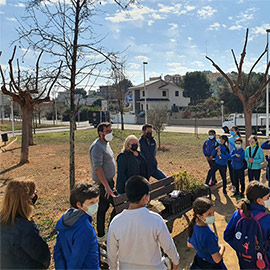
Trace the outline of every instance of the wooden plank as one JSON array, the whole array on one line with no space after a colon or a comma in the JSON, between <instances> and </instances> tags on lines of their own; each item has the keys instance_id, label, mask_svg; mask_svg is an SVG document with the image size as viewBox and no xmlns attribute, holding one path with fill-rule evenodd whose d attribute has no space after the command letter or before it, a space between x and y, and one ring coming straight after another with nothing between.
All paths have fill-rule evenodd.
<instances>
[{"instance_id":1,"label":"wooden plank","mask_svg":"<svg viewBox=\"0 0 270 270\"><path fill-rule=\"evenodd\" d=\"M156 198L162 195L168 194L169 193L173 191L175 187L174 183L171 184L166 186L159 189L157 189L153 191L150 192L150 196L151 200Z\"/></svg>"},{"instance_id":2,"label":"wooden plank","mask_svg":"<svg viewBox=\"0 0 270 270\"><path fill-rule=\"evenodd\" d=\"M114 204L116 206L123 203L128 201L126 194L124 193L125 194L121 194L116 197L113 198Z\"/></svg>"},{"instance_id":3,"label":"wooden plank","mask_svg":"<svg viewBox=\"0 0 270 270\"><path fill-rule=\"evenodd\" d=\"M159 188L163 186L166 186L172 183L173 181L174 183L174 180L172 176L161 180L159 180L157 181L152 183L151 185L150 183L150 191L151 191L155 189Z\"/></svg>"}]
</instances>

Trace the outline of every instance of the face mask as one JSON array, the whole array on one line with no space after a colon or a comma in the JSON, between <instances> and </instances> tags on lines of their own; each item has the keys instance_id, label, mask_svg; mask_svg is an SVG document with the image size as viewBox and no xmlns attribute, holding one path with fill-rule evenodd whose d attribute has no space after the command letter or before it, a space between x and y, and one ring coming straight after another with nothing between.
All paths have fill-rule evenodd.
<instances>
[{"instance_id":1,"label":"face mask","mask_svg":"<svg viewBox=\"0 0 270 270\"><path fill-rule=\"evenodd\" d=\"M219 138L218 140L217 138L217 142L220 144L221 143Z\"/></svg>"},{"instance_id":2,"label":"face mask","mask_svg":"<svg viewBox=\"0 0 270 270\"><path fill-rule=\"evenodd\" d=\"M32 204L34 205L37 200L38 196L35 192L33 199L32 197Z\"/></svg>"},{"instance_id":3,"label":"face mask","mask_svg":"<svg viewBox=\"0 0 270 270\"><path fill-rule=\"evenodd\" d=\"M235 132L234 131L230 131L230 133L233 137L235 134Z\"/></svg>"},{"instance_id":4,"label":"face mask","mask_svg":"<svg viewBox=\"0 0 270 270\"><path fill-rule=\"evenodd\" d=\"M205 217L205 219L204 223L209 224L213 224L215 221L215 216L214 215L210 217Z\"/></svg>"},{"instance_id":5,"label":"face mask","mask_svg":"<svg viewBox=\"0 0 270 270\"><path fill-rule=\"evenodd\" d=\"M257 144L250 144L251 147L253 147Z\"/></svg>"},{"instance_id":6,"label":"face mask","mask_svg":"<svg viewBox=\"0 0 270 270\"><path fill-rule=\"evenodd\" d=\"M87 207L88 209L89 210L85 211L88 215L92 216L93 215L97 212L98 208L98 203L96 203L92 205Z\"/></svg>"},{"instance_id":7,"label":"face mask","mask_svg":"<svg viewBox=\"0 0 270 270\"><path fill-rule=\"evenodd\" d=\"M270 197L269 199L264 201L265 206L266 208L270 208Z\"/></svg>"},{"instance_id":8,"label":"face mask","mask_svg":"<svg viewBox=\"0 0 270 270\"><path fill-rule=\"evenodd\" d=\"M112 141L113 137L112 131L111 133L105 135L104 139L108 142Z\"/></svg>"},{"instance_id":9,"label":"face mask","mask_svg":"<svg viewBox=\"0 0 270 270\"><path fill-rule=\"evenodd\" d=\"M213 135L209 135L209 139L211 140L215 138L214 137Z\"/></svg>"},{"instance_id":10,"label":"face mask","mask_svg":"<svg viewBox=\"0 0 270 270\"><path fill-rule=\"evenodd\" d=\"M235 146L238 150L239 149L242 147L241 144L235 144Z\"/></svg>"},{"instance_id":11,"label":"face mask","mask_svg":"<svg viewBox=\"0 0 270 270\"><path fill-rule=\"evenodd\" d=\"M152 132L148 132L147 131L146 136L148 139L152 138Z\"/></svg>"},{"instance_id":12,"label":"face mask","mask_svg":"<svg viewBox=\"0 0 270 270\"><path fill-rule=\"evenodd\" d=\"M131 147L132 152L133 151L137 151L138 148L138 144L132 144Z\"/></svg>"}]
</instances>

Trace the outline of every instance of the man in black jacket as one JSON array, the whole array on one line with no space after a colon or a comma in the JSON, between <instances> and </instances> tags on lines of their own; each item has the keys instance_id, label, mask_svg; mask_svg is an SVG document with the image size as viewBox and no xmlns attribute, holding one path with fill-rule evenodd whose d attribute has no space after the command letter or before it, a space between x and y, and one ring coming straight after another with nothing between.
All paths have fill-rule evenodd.
<instances>
[{"instance_id":1,"label":"man in black jacket","mask_svg":"<svg viewBox=\"0 0 270 270\"><path fill-rule=\"evenodd\" d=\"M147 162L148 167L149 171L149 175L153 177L158 180L160 180L166 178L166 175L157 167L156 152L156 142L154 138L153 139L152 134L153 127L149 124L145 124L142 128L142 133L143 133L139 141L140 145L140 149Z\"/></svg>"}]
</instances>

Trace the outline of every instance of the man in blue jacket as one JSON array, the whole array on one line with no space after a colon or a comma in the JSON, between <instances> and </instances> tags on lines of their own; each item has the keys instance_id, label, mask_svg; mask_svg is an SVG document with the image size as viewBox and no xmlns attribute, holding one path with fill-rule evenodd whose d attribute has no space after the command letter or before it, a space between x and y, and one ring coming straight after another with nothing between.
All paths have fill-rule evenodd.
<instances>
[{"instance_id":1,"label":"man in blue jacket","mask_svg":"<svg viewBox=\"0 0 270 270\"><path fill-rule=\"evenodd\" d=\"M97 211L99 190L95 187L88 183L83 183L75 186L75 188L71 191L70 200L71 208L64 213L57 223L56 228L58 232L54 253L55 269L100 269L99 248L95 231L91 223L92 221L92 215Z\"/></svg>"},{"instance_id":2,"label":"man in blue jacket","mask_svg":"<svg viewBox=\"0 0 270 270\"><path fill-rule=\"evenodd\" d=\"M142 128L142 133L143 133L139 141L140 147L141 152L145 158L149 169L149 175L153 177L158 180L160 180L166 178L166 175L157 167L156 152L156 142L152 135L153 126L149 124L145 124Z\"/></svg>"}]
</instances>

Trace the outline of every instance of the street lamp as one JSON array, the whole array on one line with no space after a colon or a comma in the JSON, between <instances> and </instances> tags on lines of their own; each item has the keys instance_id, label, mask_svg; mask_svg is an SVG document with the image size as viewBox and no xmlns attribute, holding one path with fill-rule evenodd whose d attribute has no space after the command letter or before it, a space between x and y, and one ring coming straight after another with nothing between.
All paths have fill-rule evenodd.
<instances>
[{"instance_id":1,"label":"street lamp","mask_svg":"<svg viewBox=\"0 0 270 270\"><path fill-rule=\"evenodd\" d=\"M147 124L147 100L146 102L147 98L146 92L145 79L145 65L149 63L146 62L143 62L143 66L144 78L144 89L145 103L145 124Z\"/></svg>"},{"instance_id":2,"label":"street lamp","mask_svg":"<svg viewBox=\"0 0 270 270\"><path fill-rule=\"evenodd\" d=\"M221 109L222 119L221 127L223 125L224 119L224 101L222 100L220 101L221 105Z\"/></svg>"},{"instance_id":3,"label":"street lamp","mask_svg":"<svg viewBox=\"0 0 270 270\"><path fill-rule=\"evenodd\" d=\"M269 82L266 87L266 136L269 136ZM269 35L270 29L268 29L266 30L267 34L267 66L269 62ZM267 70L267 81L269 77L269 72Z\"/></svg>"}]
</instances>

